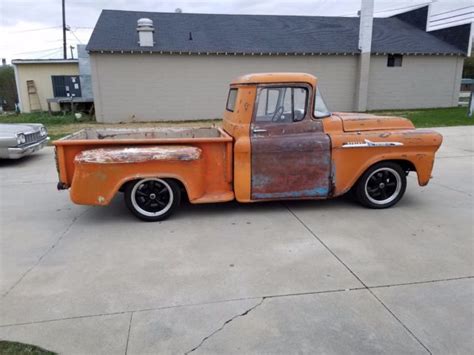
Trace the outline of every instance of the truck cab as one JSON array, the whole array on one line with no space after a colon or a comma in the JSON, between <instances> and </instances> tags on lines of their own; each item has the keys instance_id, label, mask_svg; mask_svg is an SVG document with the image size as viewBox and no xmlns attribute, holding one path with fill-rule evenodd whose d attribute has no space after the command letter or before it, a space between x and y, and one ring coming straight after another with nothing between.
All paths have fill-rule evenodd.
<instances>
[{"instance_id":1,"label":"truck cab","mask_svg":"<svg viewBox=\"0 0 474 355\"><path fill-rule=\"evenodd\" d=\"M362 113L346 113L330 112L326 106L316 77L303 73L261 73L241 76L230 83L221 127L146 129L90 129L81 131L55 142L61 189L71 188L71 198L76 204L107 205L118 191L124 192L126 204L134 215L144 220L152 221L165 219L178 208L181 194L185 194L191 203L211 203L235 200L243 203L273 200L333 198L351 191L363 206L374 208L386 208L395 205L403 196L406 186L406 176L411 170L417 173L419 185L426 186L431 176L435 153L443 140L440 134L427 130L416 130L411 122L405 118L378 116Z\"/></svg>"},{"instance_id":2,"label":"truck cab","mask_svg":"<svg viewBox=\"0 0 474 355\"><path fill-rule=\"evenodd\" d=\"M240 182L235 190L236 199L242 202L276 199L314 199L336 197L356 188L356 183L368 169L378 163L396 165L406 173L416 171L421 187L429 182L434 161L434 155L442 141L441 135L433 131L415 129L410 120L398 117L377 116L363 113L331 113L325 103L315 76L302 73L264 73L246 75L238 78L231 83L222 127L234 137L234 179ZM376 208L389 207L399 200L395 198L388 203L365 203L370 207Z\"/></svg>"}]
</instances>

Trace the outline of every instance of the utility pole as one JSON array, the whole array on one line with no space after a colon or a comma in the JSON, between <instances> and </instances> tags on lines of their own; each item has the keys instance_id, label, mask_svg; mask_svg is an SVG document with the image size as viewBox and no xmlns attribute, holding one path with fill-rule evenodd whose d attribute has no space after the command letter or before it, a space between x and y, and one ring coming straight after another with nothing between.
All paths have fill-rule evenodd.
<instances>
[{"instance_id":1,"label":"utility pole","mask_svg":"<svg viewBox=\"0 0 474 355\"><path fill-rule=\"evenodd\" d=\"M63 39L63 59L67 59L67 52L66 33L66 27L65 8L65 0L62 0L62 21Z\"/></svg>"}]
</instances>

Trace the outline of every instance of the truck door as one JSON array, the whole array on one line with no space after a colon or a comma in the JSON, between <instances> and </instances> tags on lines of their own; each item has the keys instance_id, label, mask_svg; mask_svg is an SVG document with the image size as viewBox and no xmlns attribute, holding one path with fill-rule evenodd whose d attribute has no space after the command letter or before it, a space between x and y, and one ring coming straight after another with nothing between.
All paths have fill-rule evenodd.
<instances>
[{"instance_id":1,"label":"truck door","mask_svg":"<svg viewBox=\"0 0 474 355\"><path fill-rule=\"evenodd\" d=\"M312 98L310 96L311 88L305 84L295 85L288 85L263 85L258 87L252 122L250 129L251 145L251 196L253 200L267 199L298 198L323 198L328 196L330 189L331 154L329 137L324 133L321 121L313 118L310 110Z\"/></svg>"}]
</instances>

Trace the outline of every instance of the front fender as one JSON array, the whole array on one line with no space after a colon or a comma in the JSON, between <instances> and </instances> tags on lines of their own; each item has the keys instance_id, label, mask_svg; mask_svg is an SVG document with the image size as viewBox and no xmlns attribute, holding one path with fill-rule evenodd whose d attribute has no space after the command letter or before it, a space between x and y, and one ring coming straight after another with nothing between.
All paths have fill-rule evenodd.
<instances>
[{"instance_id":1,"label":"front fender","mask_svg":"<svg viewBox=\"0 0 474 355\"><path fill-rule=\"evenodd\" d=\"M331 136L333 146L332 155L334 170L335 185L334 196L343 194L353 187L359 178L368 168L377 163L383 161L403 161L411 163L415 168L418 178L419 185L424 186L428 184L433 169L435 154L442 142L442 136L436 132L425 130L408 130L410 131L380 132L369 132L362 134L337 134ZM399 145L389 146L364 146L365 138L371 142L386 142L400 143Z\"/></svg>"}]
</instances>

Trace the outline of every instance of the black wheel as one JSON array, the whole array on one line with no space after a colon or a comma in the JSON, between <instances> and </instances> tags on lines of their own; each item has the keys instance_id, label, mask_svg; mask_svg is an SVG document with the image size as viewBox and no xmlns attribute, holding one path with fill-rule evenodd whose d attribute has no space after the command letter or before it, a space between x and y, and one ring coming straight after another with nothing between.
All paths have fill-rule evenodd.
<instances>
[{"instance_id":1,"label":"black wheel","mask_svg":"<svg viewBox=\"0 0 474 355\"><path fill-rule=\"evenodd\" d=\"M126 205L135 216L145 221L159 221L164 220L170 216L179 206L181 197L181 192L177 183L172 180L156 178L146 178L139 180L133 181L127 184L125 188L124 195Z\"/></svg>"},{"instance_id":2,"label":"black wheel","mask_svg":"<svg viewBox=\"0 0 474 355\"><path fill-rule=\"evenodd\" d=\"M363 205L370 208L379 209L387 208L393 206L401 199L405 192L407 183L406 182L406 174L402 168L397 164L389 162L383 162L376 164L367 170L358 181L355 187L355 194L359 202Z\"/></svg>"}]
</instances>

